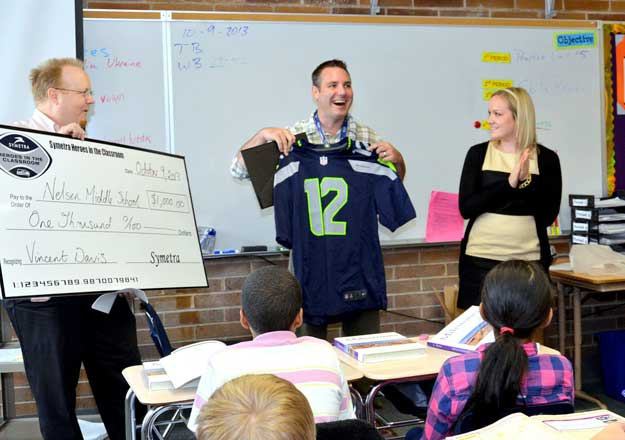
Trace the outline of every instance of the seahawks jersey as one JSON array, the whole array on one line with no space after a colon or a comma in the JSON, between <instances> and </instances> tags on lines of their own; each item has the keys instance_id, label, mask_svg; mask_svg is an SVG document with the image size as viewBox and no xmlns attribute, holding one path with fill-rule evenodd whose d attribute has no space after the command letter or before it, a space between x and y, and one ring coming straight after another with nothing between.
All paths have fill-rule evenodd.
<instances>
[{"instance_id":1,"label":"seahawks jersey","mask_svg":"<svg viewBox=\"0 0 625 440\"><path fill-rule=\"evenodd\" d=\"M366 150L366 146L348 140L341 145L335 145L328 148L300 140L287 157L281 156L274 178L274 210L277 242L291 249L295 274L302 286L304 295L304 318L307 323L321 325L341 319L341 315L356 311L372 309L386 309L387 303L384 267L378 235L378 221L392 231L415 217L415 210L401 181L388 163L380 162L376 155Z\"/></svg>"}]
</instances>

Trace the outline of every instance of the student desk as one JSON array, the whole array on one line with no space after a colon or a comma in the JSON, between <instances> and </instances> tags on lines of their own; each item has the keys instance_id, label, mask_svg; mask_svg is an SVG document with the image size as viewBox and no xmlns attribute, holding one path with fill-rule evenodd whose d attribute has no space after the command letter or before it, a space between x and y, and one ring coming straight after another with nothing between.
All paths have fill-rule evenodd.
<instances>
[{"instance_id":1,"label":"student desk","mask_svg":"<svg viewBox=\"0 0 625 440\"><path fill-rule=\"evenodd\" d=\"M551 269L550 274L553 281L557 284L558 296L558 323L559 345L560 352L564 353L566 330L565 302L564 297L567 286L572 288L573 302L574 353L575 388L576 396L595 403L605 410L606 406L600 401L582 391L582 331L581 327L582 323L581 310L582 296L585 291L591 294L621 291L625 290L625 276L597 276L565 270Z\"/></svg>"},{"instance_id":2,"label":"student desk","mask_svg":"<svg viewBox=\"0 0 625 440\"><path fill-rule=\"evenodd\" d=\"M435 378L445 360L459 354L454 352L426 346L425 355L412 358L374 363L360 363L343 352L337 349L341 362L360 370L365 378L372 380L376 383L369 391L365 399L365 419L375 427L376 415L374 404L375 398L384 386L396 383L417 382ZM393 427L389 425L377 427L381 429ZM413 424L416 420L411 420L405 424ZM400 426L399 423L392 426Z\"/></svg>"},{"instance_id":3,"label":"student desk","mask_svg":"<svg viewBox=\"0 0 625 440\"><path fill-rule=\"evenodd\" d=\"M123 369L123 375L130 387L125 399L126 431L126 440L135 440L136 418L135 401L137 400L148 407L148 411L141 425L141 440L152 439L157 427L155 422L160 415L168 411L176 410L173 418L164 424L171 425L187 422L180 414L180 410L191 408L195 393L195 389L191 388L187 389L149 391L146 375L144 373L143 365L137 365ZM341 368L345 378L348 382L362 378L363 374L360 370L349 365L341 363ZM352 392L357 414L363 414L363 402L358 393Z\"/></svg>"},{"instance_id":4,"label":"student desk","mask_svg":"<svg viewBox=\"0 0 625 440\"><path fill-rule=\"evenodd\" d=\"M137 366L128 367L123 370L122 374L128 383L130 387L126 396L125 404L126 426L126 440L135 440L136 415L135 406L135 399L149 407L149 409L142 423L141 434L141 439L152 438L151 432L154 427L154 423L157 415L161 414L163 408L172 409L180 409L184 407L190 407L195 395L195 389L161 390L153 391L149 390L146 376L143 370L143 365L135 365Z\"/></svg>"},{"instance_id":5,"label":"student desk","mask_svg":"<svg viewBox=\"0 0 625 440\"><path fill-rule=\"evenodd\" d=\"M368 422L375 426L376 414L374 407L374 400L381 389L386 385L398 383L417 382L432 379L436 377L445 360L451 357L459 355L459 353L427 346L424 355L412 358L374 363L360 363L343 352L335 348L342 363L345 363L361 371L364 377L376 382L365 398L365 415ZM540 345L539 354L559 354L556 350ZM415 420L397 423L392 426L400 426L410 424L414 424ZM389 425L377 427L381 429L393 427ZM427 341L418 341L425 344Z\"/></svg>"}]
</instances>

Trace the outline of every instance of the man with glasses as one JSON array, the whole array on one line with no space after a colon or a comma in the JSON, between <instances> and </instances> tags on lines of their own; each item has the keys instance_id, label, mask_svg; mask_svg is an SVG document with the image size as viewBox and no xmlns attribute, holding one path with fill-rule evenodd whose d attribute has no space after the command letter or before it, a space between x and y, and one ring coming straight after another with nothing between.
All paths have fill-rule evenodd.
<instances>
[{"instance_id":1,"label":"man with glasses","mask_svg":"<svg viewBox=\"0 0 625 440\"><path fill-rule=\"evenodd\" d=\"M85 132L81 125L85 123L89 107L95 102L91 93L91 84L80 60L69 58L50 59L31 71L30 77L32 92L36 107L31 119L17 122L11 125L68 135L84 140Z\"/></svg>"},{"instance_id":2,"label":"man with glasses","mask_svg":"<svg viewBox=\"0 0 625 440\"><path fill-rule=\"evenodd\" d=\"M124 297L118 297L110 313L106 314L91 308L96 295L75 296L13 300L5 300L4 304L20 342L26 373L37 407L41 432L45 440L83 440L76 417L76 387L83 362L98 409L111 440L125 439L124 414L124 401L128 386L121 373L122 369L142 362L137 344L135 319ZM79 59L50 59L31 71L30 78L36 108L31 118L11 125L62 134L83 139L85 135L84 126L90 106L94 103L90 81Z\"/></svg>"}]
</instances>

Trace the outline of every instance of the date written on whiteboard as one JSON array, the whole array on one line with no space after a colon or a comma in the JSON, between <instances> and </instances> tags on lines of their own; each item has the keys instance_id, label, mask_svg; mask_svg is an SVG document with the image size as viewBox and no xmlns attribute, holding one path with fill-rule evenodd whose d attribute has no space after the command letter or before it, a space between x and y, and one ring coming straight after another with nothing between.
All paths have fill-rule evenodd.
<instances>
[{"instance_id":1,"label":"date written on whiteboard","mask_svg":"<svg viewBox=\"0 0 625 440\"><path fill-rule=\"evenodd\" d=\"M217 37L223 37L227 38L236 37L245 37L249 35L250 29L248 25L233 25L211 24L206 26L200 26L192 28L184 28L182 32L182 38L197 38L198 36Z\"/></svg>"}]
</instances>

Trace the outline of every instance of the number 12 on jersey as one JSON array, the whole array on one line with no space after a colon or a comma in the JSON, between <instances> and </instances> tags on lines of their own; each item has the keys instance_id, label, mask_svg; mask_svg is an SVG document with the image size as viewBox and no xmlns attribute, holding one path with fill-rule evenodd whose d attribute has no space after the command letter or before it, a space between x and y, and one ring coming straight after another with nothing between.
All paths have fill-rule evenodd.
<instances>
[{"instance_id":1,"label":"number 12 on jersey","mask_svg":"<svg viewBox=\"0 0 625 440\"><path fill-rule=\"evenodd\" d=\"M337 177L325 177L320 180L319 178L313 178L305 179L304 184L304 189L307 196L309 223L310 229L313 235L317 236L336 235L346 235L347 226L347 222L334 220L335 217L345 205L348 200L348 184L343 178ZM322 198L326 197L330 192L334 192L334 196L324 208L322 205Z\"/></svg>"}]
</instances>

